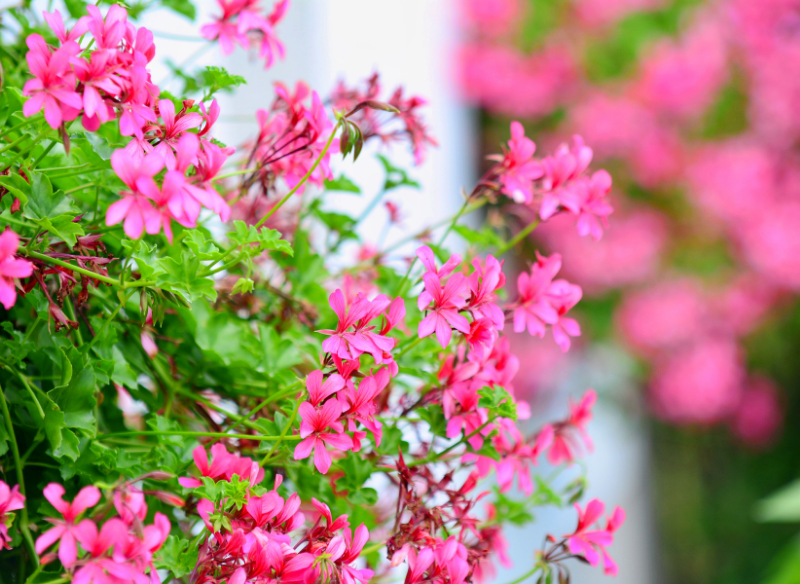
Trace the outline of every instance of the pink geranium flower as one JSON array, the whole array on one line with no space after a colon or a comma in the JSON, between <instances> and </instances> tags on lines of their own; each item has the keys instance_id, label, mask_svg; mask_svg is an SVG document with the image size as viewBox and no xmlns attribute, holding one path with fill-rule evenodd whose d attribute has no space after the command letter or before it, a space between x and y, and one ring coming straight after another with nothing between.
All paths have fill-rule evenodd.
<instances>
[{"instance_id":1,"label":"pink geranium flower","mask_svg":"<svg viewBox=\"0 0 800 584\"><path fill-rule=\"evenodd\" d=\"M8 514L12 511L18 510L24 508L25 496L19 493L19 484L11 488L4 481L0 480L0 552L4 549L11 549L8 545L11 539L8 534L8 526L14 518Z\"/></svg>"},{"instance_id":2,"label":"pink geranium flower","mask_svg":"<svg viewBox=\"0 0 800 584\"><path fill-rule=\"evenodd\" d=\"M10 310L16 301L15 278L28 278L33 272L33 264L26 260L16 258L15 254L19 246L19 239L15 232L7 228L0 236L0 302L6 310Z\"/></svg>"},{"instance_id":3,"label":"pink geranium flower","mask_svg":"<svg viewBox=\"0 0 800 584\"><path fill-rule=\"evenodd\" d=\"M30 50L25 56L30 69L35 78L26 82L23 89L23 95L30 97L23 106L23 114L27 117L31 116L43 109L46 121L53 128L57 128L65 121L75 120L82 106L81 96L75 92L75 76L70 67L70 60L80 49L76 43L70 42L51 53L43 38L37 34L32 34L25 40Z\"/></svg>"},{"instance_id":4,"label":"pink geranium flower","mask_svg":"<svg viewBox=\"0 0 800 584\"><path fill-rule=\"evenodd\" d=\"M59 541L58 556L62 564L68 568L74 564L77 558L76 538L79 530L76 522L79 516L87 509L97 504L101 495L99 490L93 486L84 487L76 496L71 504L63 500L65 489L57 483L49 483L43 491L44 496L62 516L64 520L46 519L55 526L42 534L35 542L35 550L38 555Z\"/></svg>"},{"instance_id":5,"label":"pink geranium flower","mask_svg":"<svg viewBox=\"0 0 800 584\"><path fill-rule=\"evenodd\" d=\"M574 504L579 516L578 525L575 531L567 536L567 545L571 553L582 556L593 566L599 565L601 558L604 566L604 572L608 575L617 575L618 567L605 549L613 544L613 533L625 522L625 513L622 508L616 507L611 517L607 521L606 529L589 530L600 518L605 510L605 504L597 499L593 499L587 503L586 509L582 510L579 504Z\"/></svg>"},{"instance_id":6,"label":"pink geranium flower","mask_svg":"<svg viewBox=\"0 0 800 584\"><path fill-rule=\"evenodd\" d=\"M519 122L515 121L511 123L511 138L508 143L508 149L502 162L503 169L500 175L500 181L503 192L518 203L530 204L533 199L533 181L540 178L545 174L541 163L533 159L536 148L535 142L525 136L524 127Z\"/></svg>"},{"instance_id":7,"label":"pink geranium flower","mask_svg":"<svg viewBox=\"0 0 800 584\"><path fill-rule=\"evenodd\" d=\"M430 272L423 274L425 288L418 298L418 306L420 310L430 310L424 319L419 323L418 334L421 339L435 333L440 345L444 348L448 346L452 337L452 327L467 335L470 331L470 325L466 318L458 312L467 304L463 297L466 286L466 279L462 273L456 273L451 275L443 287L438 276Z\"/></svg>"},{"instance_id":8,"label":"pink geranium flower","mask_svg":"<svg viewBox=\"0 0 800 584\"><path fill-rule=\"evenodd\" d=\"M299 413L301 417L300 436L304 439L295 447L294 460L301 460L307 458L314 452L314 463L319 473L326 474L331 465L332 461L327 449L328 445L335 450L346 451L352 448L352 439L345 434L343 426L339 419L342 412L342 404L334 398L325 402L321 409L316 409L308 402L302 403L299 408ZM334 432L325 432L329 427Z\"/></svg>"},{"instance_id":9,"label":"pink geranium flower","mask_svg":"<svg viewBox=\"0 0 800 584\"><path fill-rule=\"evenodd\" d=\"M116 150L111 157L112 166L118 176L130 190L122 193L123 198L108 207L106 218L107 226L115 225L124 220L124 230L127 236L136 240L145 232L155 234L160 231L162 223L161 213L154 209L149 199L144 194L143 190L150 192L157 190L153 177L164 167L162 158L153 153L147 155L139 162L133 159L123 150Z\"/></svg>"}]
</instances>

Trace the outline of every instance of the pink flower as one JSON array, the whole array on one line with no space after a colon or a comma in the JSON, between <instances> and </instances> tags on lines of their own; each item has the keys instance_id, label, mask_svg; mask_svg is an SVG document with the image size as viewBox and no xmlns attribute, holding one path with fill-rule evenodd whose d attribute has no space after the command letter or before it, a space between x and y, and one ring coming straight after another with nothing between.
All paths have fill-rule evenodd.
<instances>
[{"instance_id":1,"label":"pink flower","mask_svg":"<svg viewBox=\"0 0 800 584\"><path fill-rule=\"evenodd\" d=\"M570 337L576 337L581 335L580 327L577 321L564 315L579 302L582 296L581 288L562 279L554 281L550 287L547 294L549 302L558 314L558 321L552 324L552 330L555 341L563 352L567 352L571 344Z\"/></svg>"},{"instance_id":2,"label":"pink flower","mask_svg":"<svg viewBox=\"0 0 800 584\"><path fill-rule=\"evenodd\" d=\"M10 489L8 485L4 481L0 480L0 552L4 549L11 549L8 544L12 540L8 534L8 526L13 520L13 516L8 514L12 511L18 510L24 508L25 496L19 493L19 484Z\"/></svg>"},{"instance_id":3,"label":"pink flower","mask_svg":"<svg viewBox=\"0 0 800 584\"><path fill-rule=\"evenodd\" d=\"M330 375L323 383L323 372L320 370L315 370L308 375L306 379L306 387L311 405L316 407L324 400L328 397L334 394L343 388L345 384L344 380L341 375L337 374Z\"/></svg>"},{"instance_id":4,"label":"pink flower","mask_svg":"<svg viewBox=\"0 0 800 584\"><path fill-rule=\"evenodd\" d=\"M468 284L472 293L468 307L474 319L488 319L497 330L502 330L505 323L505 316L502 310L496 303L494 292L504 287L506 279L502 271L503 261L499 261L490 255L486 257L485 265L481 265L480 259L476 257L472 263L475 271L468 277Z\"/></svg>"},{"instance_id":5,"label":"pink flower","mask_svg":"<svg viewBox=\"0 0 800 584\"><path fill-rule=\"evenodd\" d=\"M380 446L382 435L382 423L374 418L377 410L374 400L387 386L390 380L391 370L386 368L381 368L377 372L362 379L357 389L351 380L339 395L342 406L344 416L348 418L348 427L349 431L355 431L354 421L360 422L373 434L376 446ZM360 452L360 441L354 437L353 444L353 451Z\"/></svg>"},{"instance_id":6,"label":"pink flower","mask_svg":"<svg viewBox=\"0 0 800 584\"><path fill-rule=\"evenodd\" d=\"M92 52L89 62L81 58L73 57L70 61L73 65L75 74L78 80L83 86L82 102L84 115L83 122L84 126L91 130L96 130L100 124L115 118L114 110L105 101L100 91L104 92L109 95L115 95L119 93L119 88L112 78L110 73L109 60L112 56L110 52L100 50Z\"/></svg>"},{"instance_id":7,"label":"pink flower","mask_svg":"<svg viewBox=\"0 0 800 584\"><path fill-rule=\"evenodd\" d=\"M160 137L159 144L155 147L154 152L158 153L163 159L165 167L169 170L175 170L176 166L176 160L174 152L178 144L178 140L184 132L190 129L196 128L202 124L203 120L200 114L191 112L183 113L176 118L174 103L169 99L163 99L158 102L158 107L160 115L163 121L164 133ZM193 148L196 152L197 147Z\"/></svg>"},{"instance_id":8,"label":"pink flower","mask_svg":"<svg viewBox=\"0 0 800 584\"><path fill-rule=\"evenodd\" d=\"M421 339L435 333L440 345L444 348L448 346L452 337L452 331L451 327L465 334L470 333L470 325L466 318L458 312L467 304L463 297L467 279L460 273L452 274L443 287L440 278L429 272L423 275L425 289L418 298L418 306L421 311L430 310L418 326L418 334Z\"/></svg>"},{"instance_id":9,"label":"pink flower","mask_svg":"<svg viewBox=\"0 0 800 584\"><path fill-rule=\"evenodd\" d=\"M37 34L30 34L26 41L30 51L25 55L30 69L35 78L26 82L23 89L23 95L30 97L23 106L23 114L28 118L43 109L46 121L53 128L57 128L65 121L70 121L76 118L82 106L81 96L75 92L75 77L70 67L70 58L80 50L76 43L71 42L51 53L43 38Z\"/></svg>"},{"instance_id":10,"label":"pink flower","mask_svg":"<svg viewBox=\"0 0 800 584\"><path fill-rule=\"evenodd\" d=\"M599 520L605 509L604 503L597 499L592 499L587 505L584 512L577 503L575 507L579 515L578 525L575 531L567 536L567 546L572 554L583 556L592 566L598 566L602 557L604 572L608 575L614 575L618 574L618 567L605 549L613 544L613 533L625 522L625 512L620 507L616 507L611 517L607 519L606 529L589 530Z\"/></svg>"},{"instance_id":11,"label":"pink flower","mask_svg":"<svg viewBox=\"0 0 800 584\"><path fill-rule=\"evenodd\" d=\"M582 451L581 441L587 450L591 450L593 446L586 428L592 417L592 409L597 399L597 393L590 388L584 395L580 402L576 405L570 400L569 404L570 416L565 422L555 425L552 442L547 454L548 460L554 466L563 463L572 463Z\"/></svg>"},{"instance_id":12,"label":"pink flower","mask_svg":"<svg viewBox=\"0 0 800 584\"><path fill-rule=\"evenodd\" d=\"M40 554L58 541L59 543L58 556L62 564L68 568L74 564L77 558L76 538L78 534L77 518L88 508L98 504L101 495L99 490L93 486L84 487L76 496L71 504L63 500L65 489L57 483L49 483L43 491L45 497L62 516L64 520L46 519L55 526L37 538L35 545L36 554Z\"/></svg>"},{"instance_id":13,"label":"pink flower","mask_svg":"<svg viewBox=\"0 0 800 584\"><path fill-rule=\"evenodd\" d=\"M0 303L2 303L6 310L10 310L14 305L16 301L15 278L28 278L33 272L33 264L26 260L16 258L15 254L19 246L19 239L15 232L7 228L0 236Z\"/></svg>"},{"instance_id":14,"label":"pink flower","mask_svg":"<svg viewBox=\"0 0 800 584\"><path fill-rule=\"evenodd\" d=\"M578 233L582 236L591 235L595 241L599 241L603 235L601 222L607 223L607 217L613 212L613 208L606 198L611 189L612 179L608 172L604 170L598 170L592 176L581 181L575 186L578 192L578 221L577 225Z\"/></svg>"},{"instance_id":15,"label":"pink flower","mask_svg":"<svg viewBox=\"0 0 800 584\"><path fill-rule=\"evenodd\" d=\"M487 318L471 321L469 326L469 330L465 335L466 339L469 344L471 351L471 357L479 361L483 361L490 353L498 336L493 322Z\"/></svg>"},{"instance_id":16,"label":"pink flower","mask_svg":"<svg viewBox=\"0 0 800 584\"><path fill-rule=\"evenodd\" d=\"M66 31L62 17L57 8L52 14L44 11L42 13L45 20L61 43L65 44L76 41L88 30L86 18L80 18L75 25L70 31Z\"/></svg>"},{"instance_id":17,"label":"pink flower","mask_svg":"<svg viewBox=\"0 0 800 584\"><path fill-rule=\"evenodd\" d=\"M617 319L625 338L634 349L646 355L665 349L675 348L695 337L702 332L707 310L704 297L695 282L688 280L662 282L652 287L627 294L624 298L618 310Z\"/></svg>"},{"instance_id":18,"label":"pink flower","mask_svg":"<svg viewBox=\"0 0 800 584\"><path fill-rule=\"evenodd\" d=\"M583 139L576 135L573 139L572 148L563 143L554 154L545 158L541 163L545 168L543 186L545 191L540 208L540 219L547 220L561 208L577 214L580 210L580 204L581 194L576 191L575 185L569 184L580 176L588 166L592 159L593 153L592 149L584 145Z\"/></svg>"},{"instance_id":19,"label":"pink flower","mask_svg":"<svg viewBox=\"0 0 800 584\"><path fill-rule=\"evenodd\" d=\"M349 565L357 560L369 538L369 532L366 526L362 524L355 531L353 536L349 528L344 529L342 535L344 547L344 551L340 557L336 560L341 569L341 579L343 584L355 584L360 581L363 584L367 584L374 574L373 570L366 568L359 569Z\"/></svg>"},{"instance_id":20,"label":"pink flower","mask_svg":"<svg viewBox=\"0 0 800 584\"><path fill-rule=\"evenodd\" d=\"M294 460L301 460L309 457L314 451L314 462L317 469L321 474L326 474L331 465L331 457L327 450L327 445L336 450L345 451L350 450L352 446L352 440L344 432L342 423L338 420L342 411L341 403L335 399L330 399L319 410L314 408L308 401L300 404L299 413L301 417L300 436L304 439L295 447ZM336 433L324 432L329 427Z\"/></svg>"},{"instance_id":21,"label":"pink flower","mask_svg":"<svg viewBox=\"0 0 800 584\"><path fill-rule=\"evenodd\" d=\"M348 307L341 289L337 289L329 297L329 304L339 319L335 330L320 330L316 332L330 336L322 344L323 350L344 359L354 359L365 353L371 354L377 364L392 363L391 352L395 345L395 339L385 336L392 326L384 326L380 332L374 332L376 326L369 323L389 308L390 312L387 323L398 323L404 315L405 309L403 300L391 302L385 295L380 294L370 301L359 292Z\"/></svg>"},{"instance_id":22,"label":"pink flower","mask_svg":"<svg viewBox=\"0 0 800 584\"><path fill-rule=\"evenodd\" d=\"M768 446L773 442L783 423L783 410L776 387L771 380L759 377L748 381L736 410L730 422L731 428L736 436L747 445L756 449L762 449Z\"/></svg>"},{"instance_id":23,"label":"pink flower","mask_svg":"<svg viewBox=\"0 0 800 584\"><path fill-rule=\"evenodd\" d=\"M127 26L127 12L125 8L119 5L111 5L105 17L102 14L98 7L90 4L86 8L89 15L86 19L86 24L89 30L92 34L98 47L102 49L117 49L125 34Z\"/></svg>"},{"instance_id":24,"label":"pink flower","mask_svg":"<svg viewBox=\"0 0 800 584\"><path fill-rule=\"evenodd\" d=\"M235 474L242 479L248 479L251 485L257 485L263 480L264 472L257 463L250 458L231 454L223 444L218 443L211 446L211 461L209 465L207 454L203 446L197 446L193 451L193 458L198 469L203 477L209 477L216 481L223 480L230 481ZM178 483L187 488L195 488L201 486L202 482L196 479L188 477L180 477Z\"/></svg>"},{"instance_id":25,"label":"pink flower","mask_svg":"<svg viewBox=\"0 0 800 584\"><path fill-rule=\"evenodd\" d=\"M540 178L545 174L541 163L532 159L536 149L535 143L524 135L524 126L515 120L511 125L511 138L508 143L509 148L505 155L501 164L500 181L503 192L518 203L530 204L533 199L533 181Z\"/></svg>"},{"instance_id":26,"label":"pink flower","mask_svg":"<svg viewBox=\"0 0 800 584\"><path fill-rule=\"evenodd\" d=\"M147 155L140 162L136 162L123 150L116 150L111 157L112 166L118 176L130 190L122 193L123 198L108 207L106 218L107 226L115 225L124 220L124 229L127 236L134 239L141 237L144 231L151 234L160 233L162 222L161 213L154 208L145 193L152 193L158 190L152 178L164 167L162 158L153 153Z\"/></svg>"},{"instance_id":27,"label":"pink flower","mask_svg":"<svg viewBox=\"0 0 800 584\"><path fill-rule=\"evenodd\" d=\"M428 246L422 246L416 250L416 254L425 268L426 272L434 275L441 279L452 273L461 263L462 259L460 255L454 254L447 260L441 268L437 268L434 253Z\"/></svg>"},{"instance_id":28,"label":"pink flower","mask_svg":"<svg viewBox=\"0 0 800 584\"><path fill-rule=\"evenodd\" d=\"M744 374L741 350L733 339L723 337L700 338L693 343L659 359L656 365L650 389L652 406L658 416L678 424L705 424L717 422L734 413L741 399Z\"/></svg>"},{"instance_id":29,"label":"pink flower","mask_svg":"<svg viewBox=\"0 0 800 584\"><path fill-rule=\"evenodd\" d=\"M515 332L522 332L527 328L529 334L543 337L545 332L545 324L555 324L558 320L558 314L548 300L546 294L552 284L553 279L560 269L561 263L561 258L559 254L554 254L549 257L538 256L537 261L531 268L530 274L526 272L520 273L517 284L520 296L518 300L519 307L515 309L513 315Z\"/></svg>"}]
</instances>

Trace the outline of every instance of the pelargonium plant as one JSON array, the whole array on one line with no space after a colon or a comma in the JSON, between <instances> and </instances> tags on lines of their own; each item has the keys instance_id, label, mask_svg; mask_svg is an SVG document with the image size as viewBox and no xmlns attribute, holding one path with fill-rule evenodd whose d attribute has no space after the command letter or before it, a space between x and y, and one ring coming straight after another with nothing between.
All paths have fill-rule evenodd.
<instances>
[{"instance_id":1,"label":"pelargonium plant","mask_svg":"<svg viewBox=\"0 0 800 584\"><path fill-rule=\"evenodd\" d=\"M574 463L590 446L587 430L596 396L591 390L560 419L532 429L518 424L530 416L528 405L514 398L513 378L520 366L502 332L507 328L549 338L566 352L581 327L567 313L581 298L581 288L559 278L560 255L541 256L508 287L502 256L551 216L572 216L579 232L598 236L611 208L605 200L611 179L605 171L586 172L593 152L579 139L542 160L534 157L535 145L515 121L508 144L441 230L428 229L406 239L412 250L360 247L351 259L340 246L358 241L357 226L394 187L415 183L385 155L386 183L358 219L326 208L326 192L360 190L330 167L335 158L358 158L365 143L407 143L419 164L435 142L422 116L425 100L396 91L384 97L377 75L356 88L340 84L327 99L301 83L292 89L277 84L274 99L257 112L258 135L232 147L212 138L221 111L214 94L245 82L217 67L175 73L187 82L183 96L171 95L154 83L149 67L158 49L151 31L134 23L142 9L69 2L67 15L15 6L4 15L0 154L0 316L0 551L5 578L30 584L208 583L370 582L403 576L407 584L483 582L508 563L503 525L531 522L533 506L576 504L575 531L551 534L532 554L528 578L567 580L572 559L618 572L608 550L625 514L596 500L578 505L586 481ZM267 67L284 54L277 26L290 4L285 0L266 10L255 0L219 1L221 14L199 31L224 53L257 44ZM446 238L470 212L521 200L541 208L536 220L517 233L485 227L465 257L446 250ZM534 472L541 457L574 471L566 482ZM193 12L187 3L163 2L185 14ZM389 221L399 223L400 208L393 202Z\"/></svg>"}]
</instances>

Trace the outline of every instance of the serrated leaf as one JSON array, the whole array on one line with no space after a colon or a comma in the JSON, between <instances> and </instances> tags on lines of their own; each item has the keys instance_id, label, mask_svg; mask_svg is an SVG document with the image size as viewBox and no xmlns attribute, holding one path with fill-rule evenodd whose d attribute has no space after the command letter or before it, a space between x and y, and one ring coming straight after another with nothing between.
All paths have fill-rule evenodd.
<instances>
[{"instance_id":1,"label":"serrated leaf","mask_svg":"<svg viewBox=\"0 0 800 584\"><path fill-rule=\"evenodd\" d=\"M63 214L51 219L45 218L36 221L41 227L49 232L65 243L71 248L76 245L78 236L83 236L85 233L81 225L73 221L74 217L72 214Z\"/></svg>"},{"instance_id":2,"label":"serrated leaf","mask_svg":"<svg viewBox=\"0 0 800 584\"><path fill-rule=\"evenodd\" d=\"M53 192L49 178L42 173L33 173L33 177L31 183L31 189L29 199L24 211L25 216L36 220L49 219L73 211L71 202L62 191Z\"/></svg>"},{"instance_id":3,"label":"serrated leaf","mask_svg":"<svg viewBox=\"0 0 800 584\"><path fill-rule=\"evenodd\" d=\"M31 189L31 185L21 176L17 174L10 174L8 175L0 175L0 184L14 196L19 199L22 205L26 204L28 200L28 194Z\"/></svg>"},{"instance_id":4,"label":"serrated leaf","mask_svg":"<svg viewBox=\"0 0 800 584\"><path fill-rule=\"evenodd\" d=\"M175 578L181 578L191 573L196 566L198 557L198 549L192 548L190 540L184 539L180 539L173 535L170 535L156 554L155 563L156 568L169 570Z\"/></svg>"}]
</instances>

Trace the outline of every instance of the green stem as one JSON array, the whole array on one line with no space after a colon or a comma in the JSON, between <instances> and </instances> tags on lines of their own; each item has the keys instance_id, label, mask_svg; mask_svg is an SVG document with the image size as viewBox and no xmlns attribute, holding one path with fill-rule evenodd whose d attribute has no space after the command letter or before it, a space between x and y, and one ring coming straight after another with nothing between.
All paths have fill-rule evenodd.
<instances>
[{"instance_id":1,"label":"green stem","mask_svg":"<svg viewBox=\"0 0 800 584\"><path fill-rule=\"evenodd\" d=\"M19 449L16 438L14 428L3 389L0 386L0 407L2 407L2 413L6 423L18 482L21 494L25 495L26 491L24 481L23 468L23 464L20 458ZM36 553L34 543L28 525L27 505L23 507L20 511L20 518L19 529L23 536L24 541L30 555L34 560L37 566L39 565L39 559Z\"/></svg>"},{"instance_id":2,"label":"green stem","mask_svg":"<svg viewBox=\"0 0 800 584\"><path fill-rule=\"evenodd\" d=\"M87 168L81 169L50 176L48 177L53 180L75 176L93 172L98 172L105 169L99 168Z\"/></svg>"},{"instance_id":3,"label":"green stem","mask_svg":"<svg viewBox=\"0 0 800 584\"><path fill-rule=\"evenodd\" d=\"M496 253L499 257L514 247L536 229L540 222L537 218L529 224L503 246L499 248Z\"/></svg>"},{"instance_id":4,"label":"green stem","mask_svg":"<svg viewBox=\"0 0 800 584\"><path fill-rule=\"evenodd\" d=\"M18 130L36 122L42 120L42 113L37 114L24 120L18 124L5 131L2 137L4 138L10 134Z\"/></svg>"},{"instance_id":5,"label":"green stem","mask_svg":"<svg viewBox=\"0 0 800 584\"><path fill-rule=\"evenodd\" d=\"M34 404L36 405L40 420L44 420L45 414L41 405L37 398L33 389L28 382L28 378L15 368L11 366L7 366L18 378L22 383L25 388L29 394Z\"/></svg>"},{"instance_id":6,"label":"green stem","mask_svg":"<svg viewBox=\"0 0 800 584\"><path fill-rule=\"evenodd\" d=\"M273 445L264 457L259 464L263 468L271 458L280 443L284 440L301 440L300 435L288 437L286 435L293 425L296 418L302 400L298 398L294 409L278 440Z\"/></svg>"},{"instance_id":7,"label":"green stem","mask_svg":"<svg viewBox=\"0 0 800 584\"><path fill-rule=\"evenodd\" d=\"M78 165L74 165L58 167L50 167L36 170L36 172L41 172L64 171L70 171L85 168L92 165L92 162L88 162Z\"/></svg>"},{"instance_id":8,"label":"green stem","mask_svg":"<svg viewBox=\"0 0 800 584\"><path fill-rule=\"evenodd\" d=\"M274 207L255 225L256 229L260 227L279 209L286 203L289 199L311 176L327 153L341 124L340 120L334 127L324 147L308 171L296 185L280 200L278 204Z\"/></svg>"},{"instance_id":9,"label":"green stem","mask_svg":"<svg viewBox=\"0 0 800 584\"><path fill-rule=\"evenodd\" d=\"M96 273L61 260L33 251L23 251L24 255L38 260L69 269L73 271L114 286L119 286L121 285L119 281ZM129 288L134 286L125 286Z\"/></svg>"},{"instance_id":10,"label":"green stem","mask_svg":"<svg viewBox=\"0 0 800 584\"><path fill-rule=\"evenodd\" d=\"M242 170L232 172L222 175L217 176L211 180L215 183L216 181L231 177L240 175L247 174L260 170L259 166L254 168L250 168Z\"/></svg>"},{"instance_id":11,"label":"green stem","mask_svg":"<svg viewBox=\"0 0 800 584\"><path fill-rule=\"evenodd\" d=\"M39 164L55 146L58 142L52 139L50 143L41 155L30 168L31 171L35 171L36 168Z\"/></svg>"},{"instance_id":12,"label":"green stem","mask_svg":"<svg viewBox=\"0 0 800 584\"><path fill-rule=\"evenodd\" d=\"M16 146L30 137L28 134L24 134L18 138L0 149L0 154Z\"/></svg>"},{"instance_id":13,"label":"green stem","mask_svg":"<svg viewBox=\"0 0 800 584\"><path fill-rule=\"evenodd\" d=\"M112 438L134 436L157 436L161 435L170 436L199 437L228 438L232 438L259 441L301 440L300 435L287 437L281 436L265 436L215 432L187 431L128 431L108 434L103 434L93 439L99 441Z\"/></svg>"},{"instance_id":14,"label":"green stem","mask_svg":"<svg viewBox=\"0 0 800 584\"><path fill-rule=\"evenodd\" d=\"M103 325L100 330L86 346L86 350L89 351L97 341L98 339L102 337L104 333L111 323L115 318L128 299L129 295L125 295L113 312L112 312Z\"/></svg>"}]
</instances>

